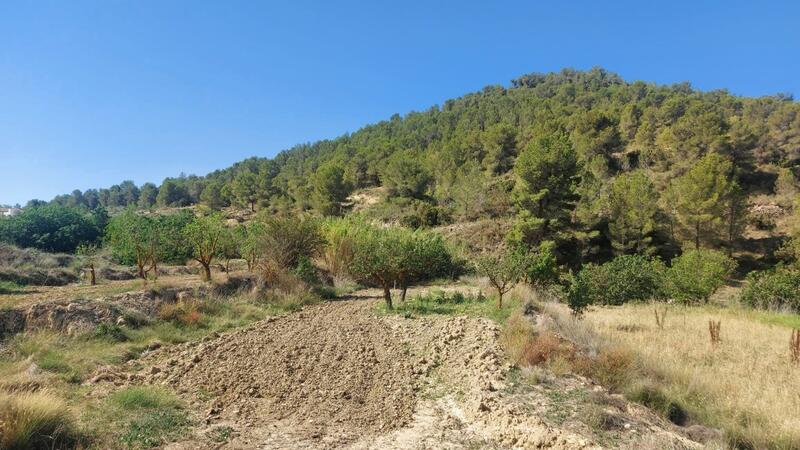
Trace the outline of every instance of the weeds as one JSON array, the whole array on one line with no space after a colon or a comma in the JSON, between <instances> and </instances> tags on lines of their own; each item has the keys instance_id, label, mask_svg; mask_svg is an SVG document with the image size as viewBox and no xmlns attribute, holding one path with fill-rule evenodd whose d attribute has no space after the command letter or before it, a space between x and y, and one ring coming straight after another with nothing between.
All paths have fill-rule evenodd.
<instances>
[{"instance_id":1,"label":"weeds","mask_svg":"<svg viewBox=\"0 0 800 450\"><path fill-rule=\"evenodd\" d=\"M666 323L667 311L667 306L664 306L660 311L657 305L654 305L654 309L655 321L658 328L662 330L664 329Z\"/></svg>"},{"instance_id":2,"label":"weeds","mask_svg":"<svg viewBox=\"0 0 800 450\"><path fill-rule=\"evenodd\" d=\"M712 347L717 347L721 342L721 337L720 333L721 329L721 321L717 321L709 320L709 329L710 339Z\"/></svg>"}]
</instances>

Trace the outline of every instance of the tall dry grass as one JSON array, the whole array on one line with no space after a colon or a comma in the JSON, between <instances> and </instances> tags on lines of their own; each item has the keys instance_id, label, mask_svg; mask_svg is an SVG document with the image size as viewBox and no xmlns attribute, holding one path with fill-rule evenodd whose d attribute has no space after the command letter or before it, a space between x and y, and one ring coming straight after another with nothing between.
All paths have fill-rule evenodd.
<instances>
[{"instance_id":1,"label":"tall dry grass","mask_svg":"<svg viewBox=\"0 0 800 450\"><path fill-rule=\"evenodd\" d=\"M72 416L63 402L57 397L46 392L34 392L8 393L0 392L0 448L9 449L69 448L74 447L78 439Z\"/></svg>"},{"instance_id":2,"label":"tall dry grass","mask_svg":"<svg viewBox=\"0 0 800 450\"><path fill-rule=\"evenodd\" d=\"M791 328L759 322L745 312L710 308L672 307L662 329L654 321L652 305L626 305L619 307L602 307L587 313L584 320L599 336L632 352L643 367L667 394L689 409L691 415L703 422L722 428L733 446L745 448L800 448L800 367L792 363L790 346ZM709 321L722 323L719 341L712 345L709 339Z\"/></svg>"}]
</instances>

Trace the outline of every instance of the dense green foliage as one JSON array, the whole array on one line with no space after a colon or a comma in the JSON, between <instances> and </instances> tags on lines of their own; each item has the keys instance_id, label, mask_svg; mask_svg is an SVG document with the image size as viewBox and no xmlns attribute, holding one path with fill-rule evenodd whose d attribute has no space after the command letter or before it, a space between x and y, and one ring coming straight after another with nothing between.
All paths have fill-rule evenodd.
<instances>
[{"instance_id":1,"label":"dense green foliage","mask_svg":"<svg viewBox=\"0 0 800 450\"><path fill-rule=\"evenodd\" d=\"M73 252L81 244L96 242L101 237L108 218L104 209L100 208L90 211L84 208L68 207L54 204L23 209L21 214L8 218L0 218L0 241L16 245L25 248L31 247L50 252Z\"/></svg>"},{"instance_id":2,"label":"dense green foliage","mask_svg":"<svg viewBox=\"0 0 800 450\"><path fill-rule=\"evenodd\" d=\"M74 192L54 199L58 204L117 207L135 204L141 207L186 205L202 202L214 208L234 205L277 212L313 210L322 215L341 214L348 204L344 200L352 190L383 185L391 197L412 197L435 208L438 221L517 215L516 239L533 246L543 239L556 241L556 257L577 267L583 261L607 258L613 253L653 252L669 257L680 242L712 247L735 244L745 215L741 213L746 196L797 184L792 172L800 146L800 105L783 95L755 98L736 97L725 91L698 92L685 83L668 86L626 81L600 68L584 72L567 70L556 73L524 75L507 87L492 86L425 111L399 115L339 138L297 146L270 159L252 158L204 176L182 176L165 180L159 187L147 184L139 188L127 181L107 189ZM421 214L408 225L425 225ZM635 170L631 178L617 178Z\"/></svg>"},{"instance_id":3,"label":"dense green foliage","mask_svg":"<svg viewBox=\"0 0 800 450\"><path fill-rule=\"evenodd\" d=\"M773 270L758 272L751 272L747 277L747 283L741 293L740 300L745 304L755 308L782 310L787 309L800 314L800 272L787 268L779 268Z\"/></svg>"},{"instance_id":4,"label":"dense green foliage","mask_svg":"<svg viewBox=\"0 0 800 450\"><path fill-rule=\"evenodd\" d=\"M629 302L640 301L661 298L663 294L665 267L660 260L638 255L623 255L601 265L587 264L575 277L570 290L568 300L571 307L574 311L579 312L588 305L594 304L619 305Z\"/></svg>"},{"instance_id":5,"label":"dense green foliage","mask_svg":"<svg viewBox=\"0 0 800 450\"><path fill-rule=\"evenodd\" d=\"M412 283L435 278L451 273L453 259L439 234L420 230L414 231L401 227L381 228L360 222L351 221L338 226L328 227L328 234L333 237L331 255L344 255L347 261L346 272L360 282L377 286L383 289L384 298L389 309L393 307L390 289L395 286L402 290L401 299L404 300L407 287Z\"/></svg>"},{"instance_id":6,"label":"dense green foliage","mask_svg":"<svg viewBox=\"0 0 800 450\"><path fill-rule=\"evenodd\" d=\"M182 264L192 255L192 248L184 234L184 229L193 219L193 215L186 211L174 214L154 215L139 214L132 208L112 218L109 223L106 230L106 242L111 249L112 255L121 264L136 265L138 276L145 278L149 271L153 269L153 274L157 276L157 265L162 262Z\"/></svg>"},{"instance_id":7,"label":"dense green foliage","mask_svg":"<svg viewBox=\"0 0 800 450\"><path fill-rule=\"evenodd\" d=\"M191 249L193 258L203 267L203 279L207 281L211 279L210 265L214 257L218 256L223 248L222 241L230 237L220 214L211 214L204 216L196 217L186 224L182 231L187 243ZM230 244L225 241L225 245ZM231 243L230 247L235 247Z\"/></svg>"},{"instance_id":8,"label":"dense green foliage","mask_svg":"<svg viewBox=\"0 0 800 450\"><path fill-rule=\"evenodd\" d=\"M693 302L702 301L707 302L710 296L721 286L734 270L736 265L735 261L721 252L713 250L702 250L689 251L672 260L671 265L667 272L667 290L671 297L682 302Z\"/></svg>"}]
</instances>

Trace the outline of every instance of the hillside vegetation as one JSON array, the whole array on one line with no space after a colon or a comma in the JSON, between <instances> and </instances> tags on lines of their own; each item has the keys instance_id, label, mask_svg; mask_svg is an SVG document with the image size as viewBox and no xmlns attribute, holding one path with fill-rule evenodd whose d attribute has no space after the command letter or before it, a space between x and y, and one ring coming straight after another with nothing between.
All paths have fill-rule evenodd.
<instances>
[{"instance_id":1,"label":"hillside vegetation","mask_svg":"<svg viewBox=\"0 0 800 450\"><path fill-rule=\"evenodd\" d=\"M742 242L747 204L778 194L750 216L753 226L769 231L792 204L797 188L797 165L800 154L800 105L787 95L753 98L738 97L725 91L699 92L686 83L668 86L626 81L600 68L585 72L564 69L558 73L525 75L513 81L510 87L492 86L424 111L391 118L339 138L296 146L271 158L251 158L205 176L183 176L164 180L162 184L137 186L129 181L104 189L60 195L51 202L63 205L114 209L132 205L143 209L201 204L217 209L231 205L274 212L310 211L322 215L339 215L348 212L348 196L355 191L382 186L387 195L369 210L380 219L396 219L409 226L427 226L497 217L514 217L514 239L532 245L548 239L558 242L559 260L574 265L619 253L642 252L672 256L682 243L738 250L756 249L772 254L775 244L764 250L763 242Z\"/></svg>"},{"instance_id":2,"label":"hillside vegetation","mask_svg":"<svg viewBox=\"0 0 800 450\"><path fill-rule=\"evenodd\" d=\"M153 447L180 440L225 442L244 447L264 444L261 425L273 429L289 413L289 434L269 432L271 447L316 446L340 432L339 444L352 443L367 430L386 442L414 438L424 447L450 440L471 448L491 428L489 442L535 448L593 442L632 448L691 448L716 444L739 448L800 448L796 372L800 367L800 215L795 205L800 189L800 105L787 95L745 99L725 91L699 92L686 83L668 86L626 81L601 69L521 76L507 87L492 86L425 111L398 115L345 136L289 149L272 158L251 158L205 176L181 176L139 186L128 180L109 188L61 195L48 202L32 200L18 216L0 219L0 303L7 343L0 347L0 375L19 382L0 384L0 401L21 418L29 406L50 416L63 399L77 415L53 416L59 436L49 427L16 433L66 447ZM260 411L262 400L275 401L280 417ZM315 411L345 411L311 425ZM264 385L245 373L260 373L281 383ZM139 384L158 381L165 391L140 390ZM341 429L328 435L321 431L332 417ZM48 385L57 389L33 397L26 394ZM230 395L224 408L211 393ZM631 407L623 397L650 408ZM99 418L104 407L115 413Z\"/></svg>"}]
</instances>

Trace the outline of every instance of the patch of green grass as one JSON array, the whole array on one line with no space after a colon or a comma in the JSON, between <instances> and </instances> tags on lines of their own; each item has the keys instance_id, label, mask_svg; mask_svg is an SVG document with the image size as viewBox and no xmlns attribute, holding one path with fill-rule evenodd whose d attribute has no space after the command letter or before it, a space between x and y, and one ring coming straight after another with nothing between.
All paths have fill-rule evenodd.
<instances>
[{"instance_id":1,"label":"patch of green grass","mask_svg":"<svg viewBox=\"0 0 800 450\"><path fill-rule=\"evenodd\" d=\"M789 328L800 329L800 315L796 314L754 310L747 312L757 321L767 324L783 326Z\"/></svg>"},{"instance_id":2,"label":"patch of green grass","mask_svg":"<svg viewBox=\"0 0 800 450\"><path fill-rule=\"evenodd\" d=\"M395 298L393 311L388 310L384 301L378 304L379 312L383 314L397 314L409 318L416 316L435 314L448 315L465 315L473 317L485 317L499 323L504 322L520 304L520 300L510 296L501 308L498 308L494 299L486 297L481 293L477 295L464 294L460 292L448 292L441 290L431 290L425 294L413 297L402 302Z\"/></svg>"},{"instance_id":3,"label":"patch of green grass","mask_svg":"<svg viewBox=\"0 0 800 450\"><path fill-rule=\"evenodd\" d=\"M109 397L108 402L117 407L127 409L158 408L169 408L178 406L178 400L173 394L161 388L150 386L134 386L116 392Z\"/></svg>"},{"instance_id":4,"label":"patch of green grass","mask_svg":"<svg viewBox=\"0 0 800 450\"><path fill-rule=\"evenodd\" d=\"M174 393L164 388L149 386L134 386L119 390L100 402L93 403L85 408L82 419L93 438L93 448L115 448L144 449L156 447L175 441L187 433L191 421L181 402Z\"/></svg>"},{"instance_id":5,"label":"patch of green grass","mask_svg":"<svg viewBox=\"0 0 800 450\"><path fill-rule=\"evenodd\" d=\"M20 294L25 293L25 288L16 283L9 281L0 281L0 295L5 295Z\"/></svg>"},{"instance_id":6,"label":"patch of green grass","mask_svg":"<svg viewBox=\"0 0 800 450\"><path fill-rule=\"evenodd\" d=\"M148 412L130 421L120 437L120 441L128 448L141 449L154 448L175 440L184 435L190 422L187 415L184 411L168 409L169 410L157 410Z\"/></svg>"},{"instance_id":7,"label":"patch of green grass","mask_svg":"<svg viewBox=\"0 0 800 450\"><path fill-rule=\"evenodd\" d=\"M547 390L544 391L549 400L545 414L546 418L557 424L562 424L575 413L578 407L586 404L589 397L588 392L584 389L578 388L567 391L557 389Z\"/></svg>"}]
</instances>

